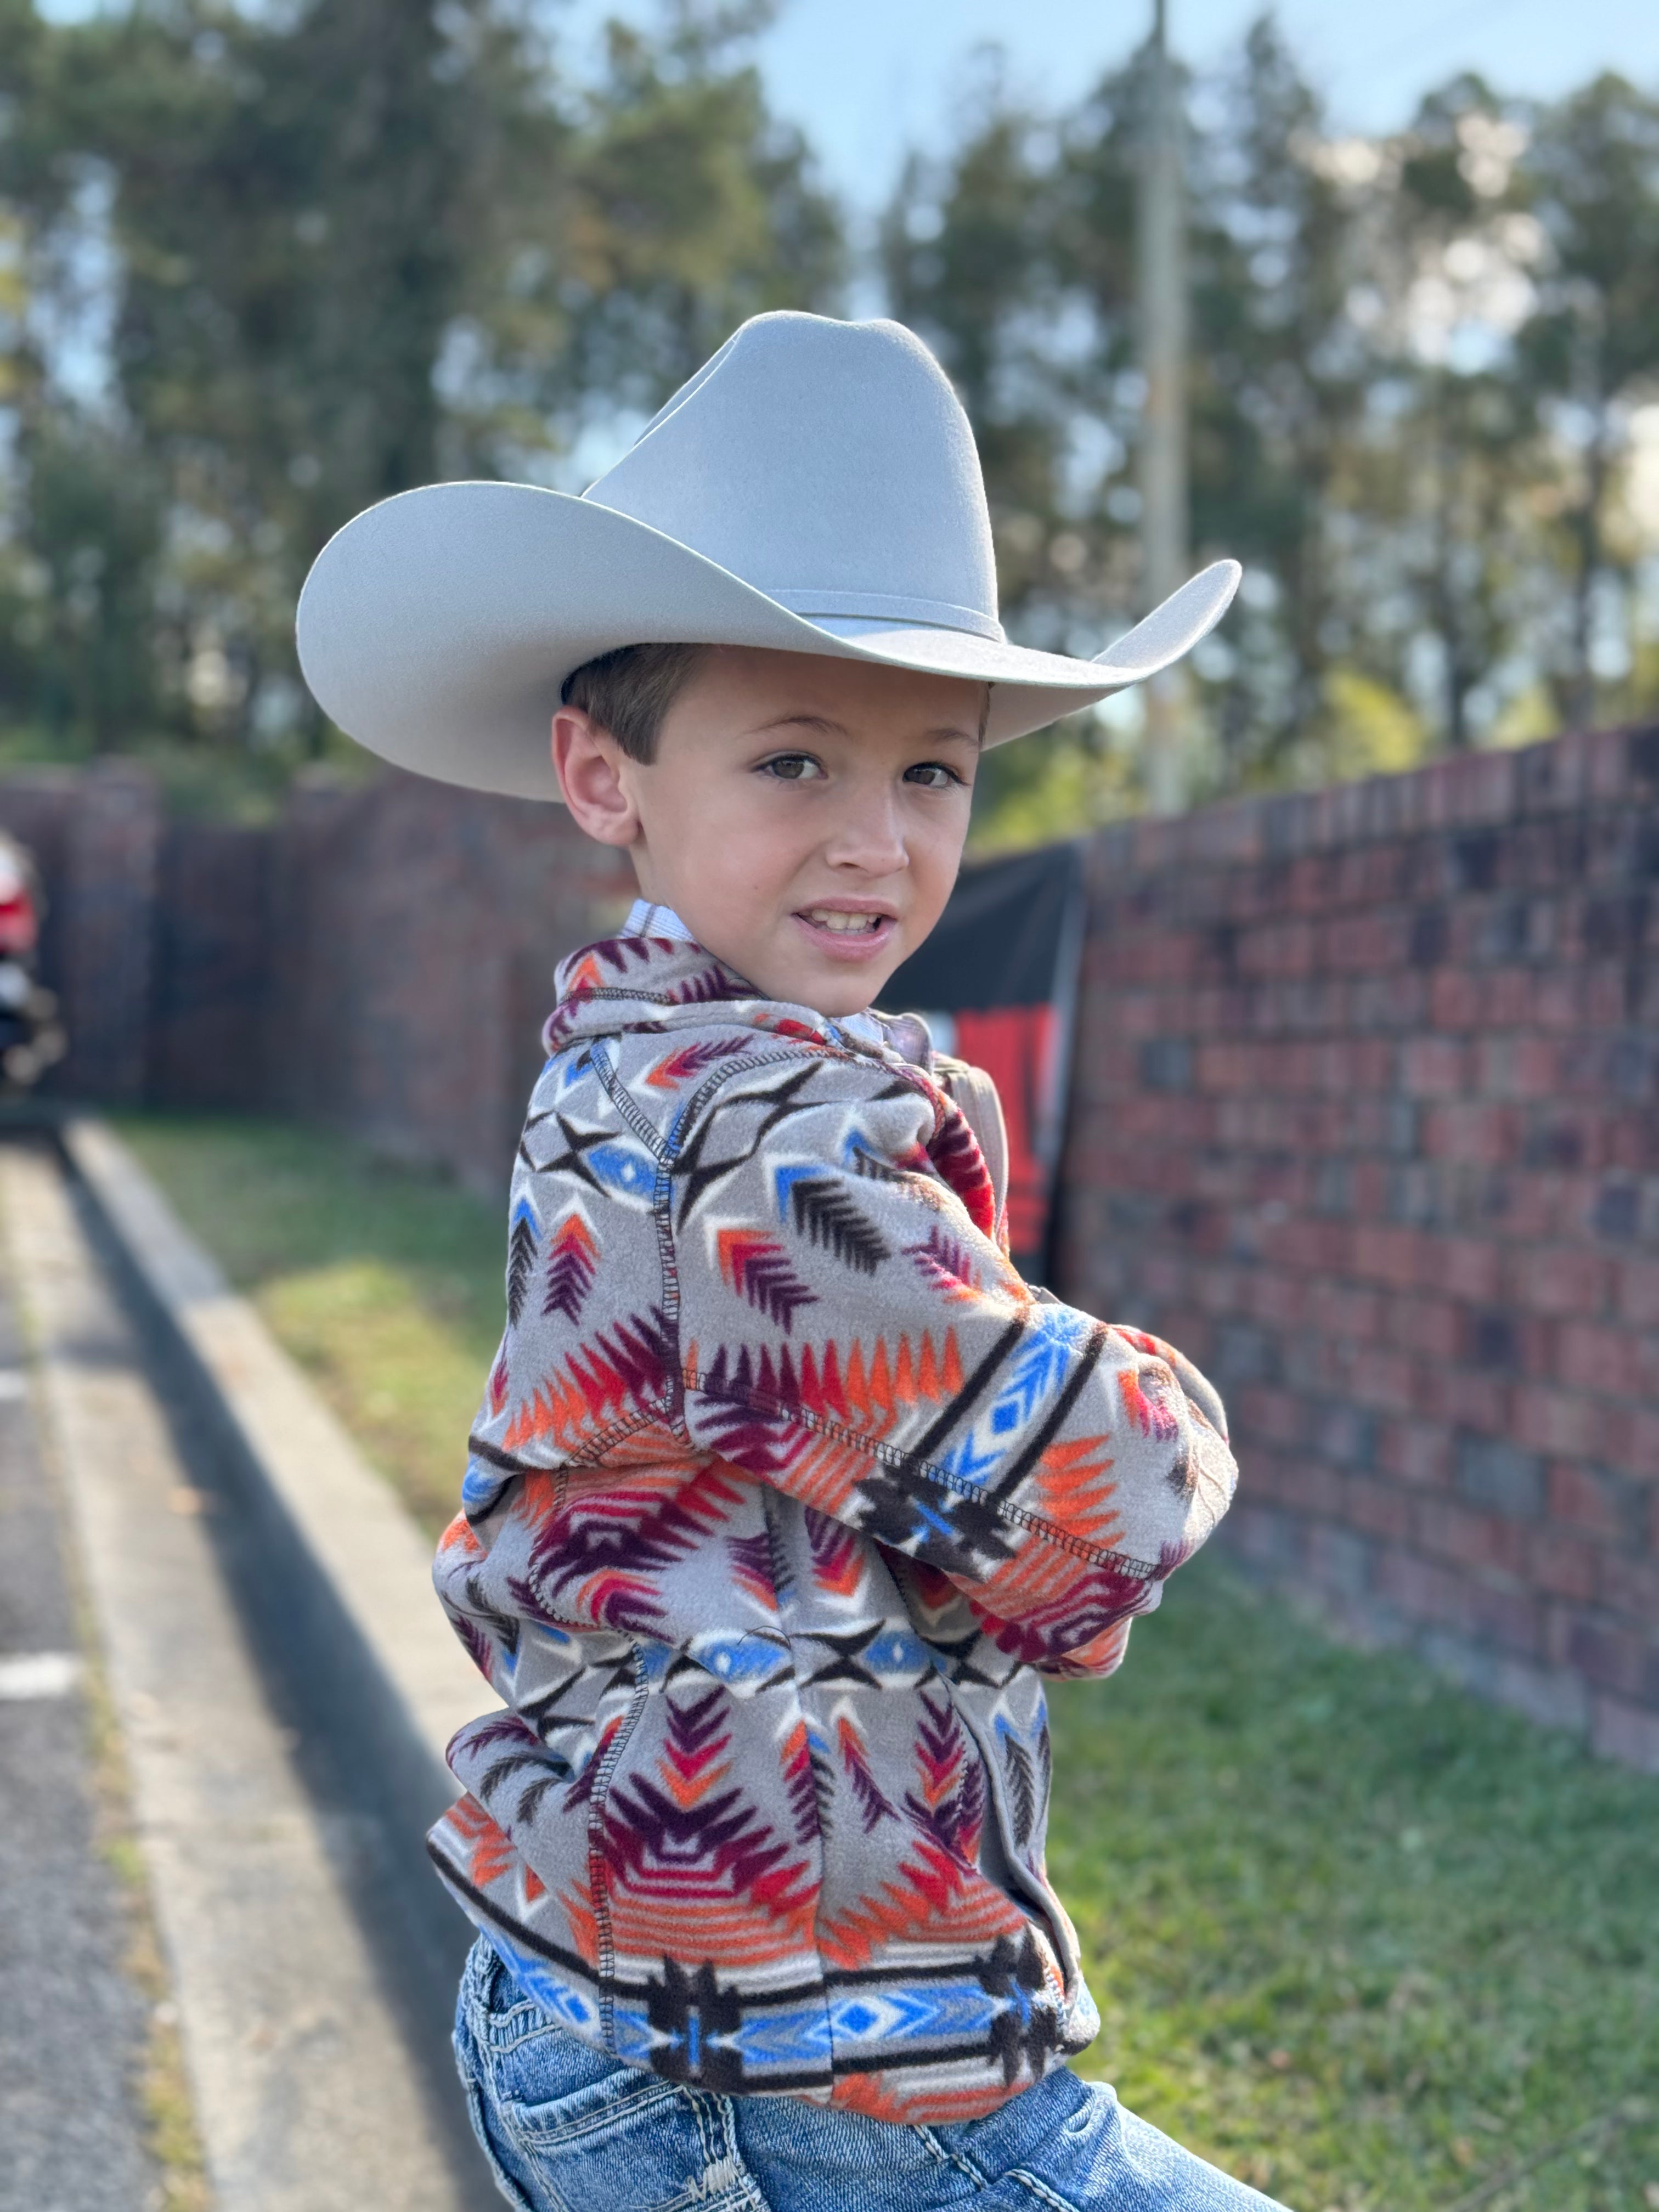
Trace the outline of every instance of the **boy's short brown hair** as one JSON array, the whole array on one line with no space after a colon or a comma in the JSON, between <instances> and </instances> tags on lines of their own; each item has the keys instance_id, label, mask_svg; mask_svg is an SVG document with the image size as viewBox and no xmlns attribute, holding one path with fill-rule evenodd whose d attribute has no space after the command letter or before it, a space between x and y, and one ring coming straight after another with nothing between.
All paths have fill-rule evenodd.
<instances>
[{"instance_id":1,"label":"boy's short brown hair","mask_svg":"<svg viewBox=\"0 0 1659 2212\"><path fill-rule=\"evenodd\" d=\"M708 648L702 643L643 643L614 649L580 665L563 681L561 702L587 714L592 722L610 733L626 757L647 765L653 760L662 722L675 698L692 677Z\"/></svg>"}]
</instances>

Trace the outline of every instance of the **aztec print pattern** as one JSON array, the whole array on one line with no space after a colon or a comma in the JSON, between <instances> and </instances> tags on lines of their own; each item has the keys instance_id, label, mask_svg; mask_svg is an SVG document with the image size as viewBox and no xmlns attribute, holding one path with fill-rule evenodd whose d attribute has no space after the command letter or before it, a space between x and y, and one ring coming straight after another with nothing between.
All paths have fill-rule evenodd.
<instances>
[{"instance_id":1,"label":"aztec print pattern","mask_svg":"<svg viewBox=\"0 0 1659 2212\"><path fill-rule=\"evenodd\" d=\"M507 1330L484 1395L462 1498L434 1570L446 1611L505 1706L459 1732L448 1756L465 1794L429 1838L442 1876L536 2000L579 2038L669 2078L722 2092L788 2093L892 2119L943 2122L981 2115L1088 2044L1097 2025L1069 1923L1043 1872L1049 1757L1042 1675L1108 1674L1121 1660L1129 1626L1224 1511L1235 1478L1220 1403L1203 1377L1155 1338L1102 1325L1026 1286L1007 1260L1000 1201L950 1079L805 1009L764 1000L696 945L623 936L567 961L511 1188Z\"/></svg>"}]
</instances>

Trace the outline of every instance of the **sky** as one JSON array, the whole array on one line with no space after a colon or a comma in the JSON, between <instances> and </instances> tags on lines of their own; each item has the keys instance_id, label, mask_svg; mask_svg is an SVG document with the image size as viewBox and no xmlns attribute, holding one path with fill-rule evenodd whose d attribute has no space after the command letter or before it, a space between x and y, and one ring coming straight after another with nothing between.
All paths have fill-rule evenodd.
<instances>
[{"instance_id":1,"label":"sky","mask_svg":"<svg viewBox=\"0 0 1659 2212\"><path fill-rule=\"evenodd\" d=\"M782 0L778 21L760 43L761 64L776 110L804 128L822 157L827 180L855 206L873 210L888 196L906 146L949 143L952 116L972 94L975 51L989 41L1004 48L1012 85L1044 104L1072 101L1141 40L1151 19L1149 0ZM1659 93L1659 3L1648 0L1397 0L1370 8L1351 0L1283 0L1276 13L1304 66L1327 96L1337 130L1375 133L1405 123L1422 92L1467 67L1482 70L1499 90L1553 97L1610 68ZM1262 0L1168 0L1171 44L1183 60L1200 70L1218 63L1262 8ZM653 10L641 0L570 0L571 35L590 35L608 14L647 20Z\"/></svg>"}]
</instances>

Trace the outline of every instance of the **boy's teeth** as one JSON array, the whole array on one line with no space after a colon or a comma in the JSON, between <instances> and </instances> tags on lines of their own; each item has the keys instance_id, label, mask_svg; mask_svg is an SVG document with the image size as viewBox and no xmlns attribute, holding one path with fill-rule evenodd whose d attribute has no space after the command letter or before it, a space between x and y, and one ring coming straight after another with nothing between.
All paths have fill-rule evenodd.
<instances>
[{"instance_id":1,"label":"boy's teeth","mask_svg":"<svg viewBox=\"0 0 1659 2212\"><path fill-rule=\"evenodd\" d=\"M807 909L806 917L816 924L838 933L870 933L878 927L884 917L872 914L860 914L824 909Z\"/></svg>"}]
</instances>

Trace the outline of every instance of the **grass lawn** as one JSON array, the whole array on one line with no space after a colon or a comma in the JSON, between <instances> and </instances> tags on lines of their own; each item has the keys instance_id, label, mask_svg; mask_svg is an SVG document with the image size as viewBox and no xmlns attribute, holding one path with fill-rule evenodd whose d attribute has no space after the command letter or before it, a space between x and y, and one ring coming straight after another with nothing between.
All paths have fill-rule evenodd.
<instances>
[{"instance_id":1,"label":"grass lawn","mask_svg":"<svg viewBox=\"0 0 1659 2212\"><path fill-rule=\"evenodd\" d=\"M1568 1742L1473 1703L1406 1657L1358 1656L1203 1559L1172 1583L1164 1613L1136 1626L1129 1664L1111 1683L1057 1685L1053 1699L1057 1767L1050 1862L1082 1936L1104 2027L1079 2070L1110 2076L1133 2108L1302 2212L1659 2212L1659 1784L1590 1762ZM121 1125L151 1171L429 1528L449 1517L465 1443L501 1323L505 1231L489 1207L437 1182L373 1161L345 1141L278 1125L147 1120Z\"/></svg>"},{"instance_id":2,"label":"grass lawn","mask_svg":"<svg viewBox=\"0 0 1659 2212\"><path fill-rule=\"evenodd\" d=\"M504 1322L504 1218L474 1195L429 1176L375 1159L348 1140L282 1122L157 1117L123 1118L115 1126L173 1200L183 1221L208 1247L434 1537L458 1510L468 1435Z\"/></svg>"}]
</instances>

